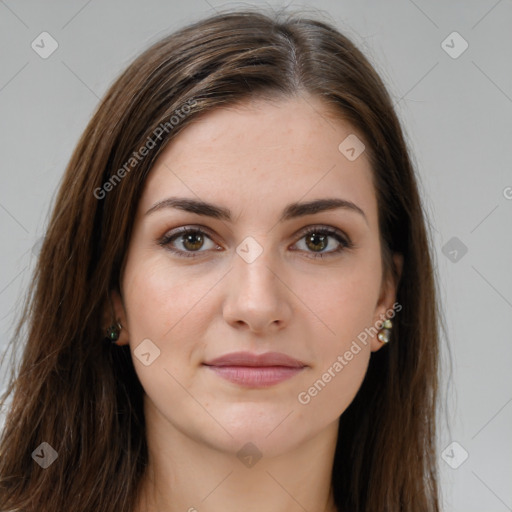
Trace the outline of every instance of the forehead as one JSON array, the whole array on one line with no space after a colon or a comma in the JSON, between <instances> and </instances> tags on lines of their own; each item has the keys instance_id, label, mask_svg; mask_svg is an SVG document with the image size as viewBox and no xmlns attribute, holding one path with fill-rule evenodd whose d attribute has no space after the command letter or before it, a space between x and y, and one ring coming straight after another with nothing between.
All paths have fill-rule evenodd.
<instances>
[{"instance_id":1,"label":"forehead","mask_svg":"<svg viewBox=\"0 0 512 512\"><path fill-rule=\"evenodd\" d=\"M372 170L365 150L355 159L349 159L343 151L346 145L345 141L362 141L362 136L347 122L333 115L319 98L309 96L276 101L254 100L233 106L221 107L197 117L169 143L157 160L147 179L138 210L146 211L155 203L171 195L199 199L228 207L237 214L246 211L248 215L271 210L277 215L282 205L301 200L306 201L327 197L339 197L356 203L365 211L369 221L376 223L376 200L373 187Z\"/></svg>"}]
</instances>

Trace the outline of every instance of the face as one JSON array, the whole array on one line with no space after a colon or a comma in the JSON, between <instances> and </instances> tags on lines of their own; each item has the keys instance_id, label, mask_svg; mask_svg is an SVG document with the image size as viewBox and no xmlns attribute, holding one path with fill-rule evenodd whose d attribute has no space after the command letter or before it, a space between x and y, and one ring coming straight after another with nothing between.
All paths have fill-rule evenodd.
<instances>
[{"instance_id":1,"label":"face","mask_svg":"<svg viewBox=\"0 0 512 512\"><path fill-rule=\"evenodd\" d=\"M259 100L236 107L218 109L197 119L176 137L161 155L148 176L138 207L135 223L121 278L121 296L113 294L116 312L123 326L120 344L129 343L138 377L145 391L145 413L167 431L178 431L199 443L234 453L249 440L265 454L281 454L333 427L355 396L363 380L371 354L383 346L372 329L394 305L396 284L383 279L376 196L366 152L351 160L337 148L348 135L357 134L350 125L329 115L320 99L310 97L270 103ZM213 360L236 352L251 356L270 353L285 355L294 360L226 360L215 365ZM341 206L328 209L286 208L293 203L301 205L324 199L340 201ZM222 211L172 206L169 198L207 202Z\"/></svg>"}]
</instances>

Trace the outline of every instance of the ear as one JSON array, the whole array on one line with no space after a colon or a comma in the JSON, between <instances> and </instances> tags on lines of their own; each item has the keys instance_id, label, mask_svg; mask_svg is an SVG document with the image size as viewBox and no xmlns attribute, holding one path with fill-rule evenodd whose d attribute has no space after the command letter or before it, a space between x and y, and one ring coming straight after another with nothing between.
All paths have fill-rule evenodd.
<instances>
[{"instance_id":1,"label":"ear","mask_svg":"<svg viewBox=\"0 0 512 512\"><path fill-rule=\"evenodd\" d=\"M121 326L119 339L114 344L120 346L129 344L129 333L127 329L127 318L121 295L117 290L111 290L109 297L104 307L104 331L106 332L109 326L116 322L120 322Z\"/></svg>"},{"instance_id":2,"label":"ear","mask_svg":"<svg viewBox=\"0 0 512 512\"><path fill-rule=\"evenodd\" d=\"M403 264L403 255L400 253L392 253L393 264L396 270L397 277L396 278L391 270L382 283L378 301L374 314L372 327L378 328L386 318L390 318L390 313L394 311L393 306L396 301L396 291L402 274ZM373 353L383 347L383 343L377 338L378 329L377 332L371 339L371 349Z\"/></svg>"}]
</instances>

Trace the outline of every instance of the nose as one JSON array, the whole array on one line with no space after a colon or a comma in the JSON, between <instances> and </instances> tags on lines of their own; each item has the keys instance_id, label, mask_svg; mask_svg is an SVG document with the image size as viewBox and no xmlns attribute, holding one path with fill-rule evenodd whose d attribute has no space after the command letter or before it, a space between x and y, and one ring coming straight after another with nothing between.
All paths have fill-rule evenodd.
<instances>
[{"instance_id":1,"label":"nose","mask_svg":"<svg viewBox=\"0 0 512 512\"><path fill-rule=\"evenodd\" d=\"M286 284L286 280L282 268L271 255L269 250L264 250L255 260L249 263L236 253L234 254L232 268L227 277L227 292L223 307L224 320L237 329L244 328L255 333L275 332L283 328L289 323L292 312L292 307L290 301L293 295Z\"/></svg>"}]
</instances>

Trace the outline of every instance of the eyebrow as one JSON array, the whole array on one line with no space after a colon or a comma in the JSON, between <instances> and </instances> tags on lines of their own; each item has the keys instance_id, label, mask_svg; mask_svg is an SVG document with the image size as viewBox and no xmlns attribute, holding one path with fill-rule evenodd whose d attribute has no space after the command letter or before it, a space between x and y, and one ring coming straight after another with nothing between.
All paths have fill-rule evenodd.
<instances>
[{"instance_id":1,"label":"eyebrow","mask_svg":"<svg viewBox=\"0 0 512 512\"><path fill-rule=\"evenodd\" d=\"M367 218L363 210L353 202L339 198L326 198L300 203L297 202L288 204L284 209L279 220L281 222L304 216L318 213L335 209L343 209L360 214L368 225ZM225 221L232 222L232 212L227 208L219 206L203 201L187 198L169 197L154 204L146 213L146 215L165 208L173 208Z\"/></svg>"}]
</instances>

